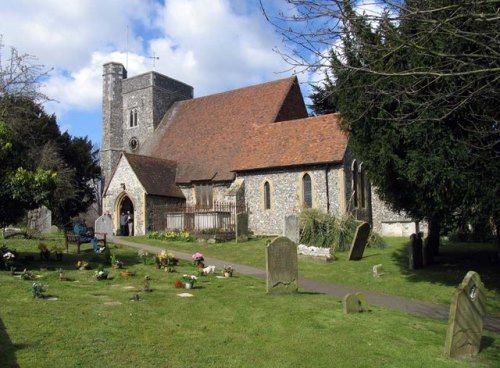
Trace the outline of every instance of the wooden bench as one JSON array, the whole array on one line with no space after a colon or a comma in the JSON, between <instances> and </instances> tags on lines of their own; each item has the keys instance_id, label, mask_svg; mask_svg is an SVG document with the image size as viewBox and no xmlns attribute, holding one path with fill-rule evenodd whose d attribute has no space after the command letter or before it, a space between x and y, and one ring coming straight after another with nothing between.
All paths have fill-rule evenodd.
<instances>
[{"instance_id":1,"label":"wooden bench","mask_svg":"<svg viewBox=\"0 0 500 368\"><path fill-rule=\"evenodd\" d=\"M80 253L80 248L81 244L87 243L91 243L90 236L88 240L82 241L78 235L76 235L72 229L64 229L64 235L66 252L70 251L69 250L69 244L75 244L77 247L77 253ZM93 228L88 228L94 235L96 237L98 246L102 248L107 246L106 233L94 233Z\"/></svg>"}]
</instances>

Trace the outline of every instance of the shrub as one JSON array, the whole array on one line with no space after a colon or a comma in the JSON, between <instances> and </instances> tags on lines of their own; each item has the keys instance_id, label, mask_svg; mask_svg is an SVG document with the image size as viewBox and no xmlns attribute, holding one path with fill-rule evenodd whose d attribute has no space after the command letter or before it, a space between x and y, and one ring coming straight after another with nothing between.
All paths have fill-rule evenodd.
<instances>
[{"instance_id":1,"label":"shrub","mask_svg":"<svg viewBox=\"0 0 500 368\"><path fill-rule=\"evenodd\" d=\"M339 250L343 251L349 249L358 222L357 222L352 215L348 214L339 219L332 214L324 213L316 209L308 209L301 212L301 242L308 245L326 248L332 248L333 251Z\"/></svg>"},{"instance_id":2,"label":"shrub","mask_svg":"<svg viewBox=\"0 0 500 368\"><path fill-rule=\"evenodd\" d=\"M316 209L308 209L301 212L301 232L300 241L308 245L326 248L331 248L332 252L349 250L351 244L357 227L360 222L355 219L351 214L346 214L340 218L328 213L324 213ZM378 234L371 232L367 246L378 248L384 248L387 244Z\"/></svg>"}]
</instances>

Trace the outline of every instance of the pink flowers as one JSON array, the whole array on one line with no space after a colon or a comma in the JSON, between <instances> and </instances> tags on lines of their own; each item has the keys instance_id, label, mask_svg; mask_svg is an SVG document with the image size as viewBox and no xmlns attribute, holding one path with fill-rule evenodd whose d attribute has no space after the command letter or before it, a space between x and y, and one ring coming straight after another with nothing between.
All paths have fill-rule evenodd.
<instances>
[{"instance_id":1,"label":"pink flowers","mask_svg":"<svg viewBox=\"0 0 500 368\"><path fill-rule=\"evenodd\" d=\"M204 258L204 257L202 253L197 252L192 255L193 263L195 266L200 267L204 267L204 262L203 264Z\"/></svg>"},{"instance_id":2,"label":"pink flowers","mask_svg":"<svg viewBox=\"0 0 500 368\"><path fill-rule=\"evenodd\" d=\"M197 252L193 254L192 257L193 260L199 260L203 261L204 259L204 257L202 253Z\"/></svg>"}]
</instances>

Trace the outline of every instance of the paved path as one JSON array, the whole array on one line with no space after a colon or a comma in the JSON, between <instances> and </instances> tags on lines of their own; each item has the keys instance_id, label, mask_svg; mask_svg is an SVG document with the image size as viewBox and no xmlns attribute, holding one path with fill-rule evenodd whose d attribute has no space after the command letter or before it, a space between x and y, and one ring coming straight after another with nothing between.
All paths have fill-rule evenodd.
<instances>
[{"instance_id":1,"label":"paved path","mask_svg":"<svg viewBox=\"0 0 500 368\"><path fill-rule=\"evenodd\" d=\"M437 304L411 299L355 288L308 279L299 278L299 287L305 290L335 296L342 299L346 294L360 292L367 296L369 304L375 305L390 309L395 309L405 312L417 314L437 319L448 320L449 306ZM233 263L209 257L205 257L205 264L213 265L220 268L229 263L236 269L238 273L259 278L265 279L266 275L264 270L257 268ZM123 238L115 237L112 242L134 248L146 250L153 253L157 253L165 249L160 247L149 245L136 243L128 241ZM484 328L495 332L500 333L500 317L487 316L484 321ZM191 260L191 254L175 251L175 255L180 259L187 260Z\"/></svg>"}]
</instances>

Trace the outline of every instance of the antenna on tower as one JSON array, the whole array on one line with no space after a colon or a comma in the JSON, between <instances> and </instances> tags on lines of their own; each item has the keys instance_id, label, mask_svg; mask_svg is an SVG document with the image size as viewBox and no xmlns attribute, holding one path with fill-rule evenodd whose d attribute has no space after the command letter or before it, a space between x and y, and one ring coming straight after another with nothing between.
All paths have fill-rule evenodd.
<instances>
[{"instance_id":1,"label":"antenna on tower","mask_svg":"<svg viewBox=\"0 0 500 368\"><path fill-rule=\"evenodd\" d=\"M156 56L155 52L153 52L153 56L147 57L150 59L152 59L153 65L153 70L155 70L155 64L156 60L159 60L159 58L160 57Z\"/></svg>"},{"instance_id":2,"label":"antenna on tower","mask_svg":"<svg viewBox=\"0 0 500 368\"><path fill-rule=\"evenodd\" d=\"M128 70L128 61L129 45L129 26L127 23L126 40L126 70Z\"/></svg>"}]
</instances>

